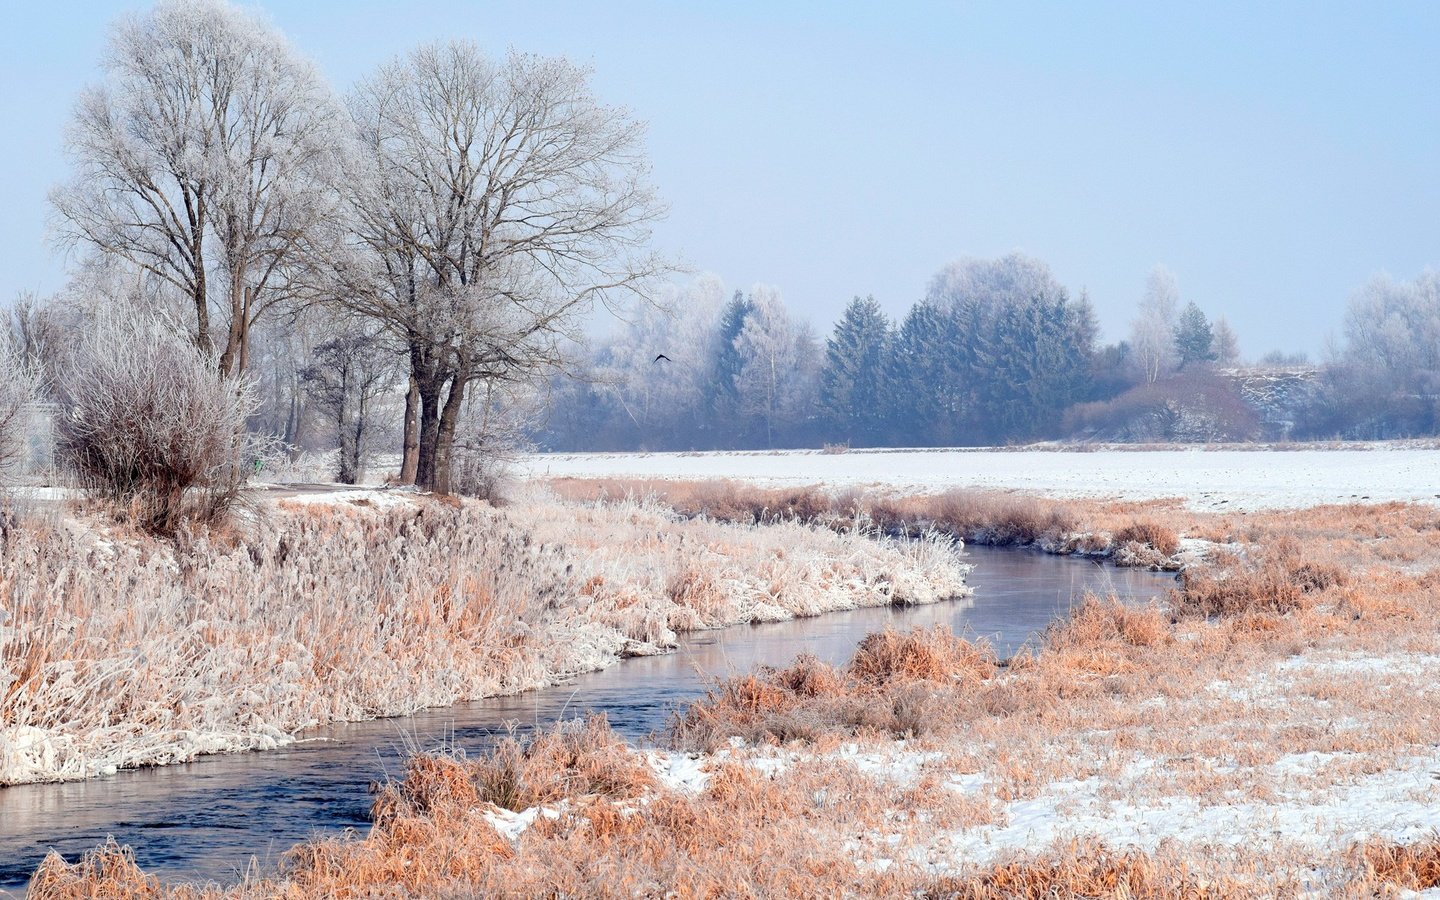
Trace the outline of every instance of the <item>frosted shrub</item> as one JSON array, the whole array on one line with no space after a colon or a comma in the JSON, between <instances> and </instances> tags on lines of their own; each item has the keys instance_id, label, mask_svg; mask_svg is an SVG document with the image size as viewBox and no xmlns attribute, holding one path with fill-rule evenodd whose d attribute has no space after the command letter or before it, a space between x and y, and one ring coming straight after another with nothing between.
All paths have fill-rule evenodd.
<instances>
[{"instance_id":1,"label":"frosted shrub","mask_svg":"<svg viewBox=\"0 0 1440 900\"><path fill-rule=\"evenodd\" d=\"M59 386L63 411L57 424L57 458L88 490L128 513L140 527L159 533L172 533L183 519L210 521L222 516L234 502L245 480L245 422L256 406L250 386L238 378L217 376L217 364L171 328L157 321L126 322L113 318L101 320L82 340L63 370Z\"/></svg>"}]
</instances>

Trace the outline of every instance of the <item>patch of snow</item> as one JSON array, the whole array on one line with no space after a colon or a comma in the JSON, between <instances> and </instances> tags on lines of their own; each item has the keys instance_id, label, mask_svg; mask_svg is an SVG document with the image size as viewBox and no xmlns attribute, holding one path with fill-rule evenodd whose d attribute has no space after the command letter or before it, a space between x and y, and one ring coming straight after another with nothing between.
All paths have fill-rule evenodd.
<instances>
[{"instance_id":1,"label":"patch of snow","mask_svg":"<svg viewBox=\"0 0 1440 900\"><path fill-rule=\"evenodd\" d=\"M346 503L354 505L384 508L405 505L413 502L413 492L408 492L385 489L355 489L336 485L335 490L324 490L286 495L279 498L287 502L303 504L333 504Z\"/></svg>"},{"instance_id":2,"label":"patch of snow","mask_svg":"<svg viewBox=\"0 0 1440 900\"><path fill-rule=\"evenodd\" d=\"M503 837L513 842L519 838L521 834L531 826L541 812L541 807L536 806L518 812L500 807L494 807L481 815Z\"/></svg>"},{"instance_id":3,"label":"patch of snow","mask_svg":"<svg viewBox=\"0 0 1440 900\"><path fill-rule=\"evenodd\" d=\"M1274 802L1242 802L1204 803L1190 796L1167 795L1149 801L1104 799L1103 792L1111 780L1098 777L1049 784L1035 797L1006 804L997 824L955 831L944 837L945 853L931 863L934 868L951 871L1004 854L1081 838L1095 838L1110 846L1154 851L1165 841L1207 846L1265 845L1272 842L1300 843L1318 851L1333 851L1375 836L1403 843L1423 839L1440 827L1440 809L1427 799L1433 794L1440 753L1409 759L1398 767L1318 792L1282 791ZM1339 754L1305 753L1282 758L1274 767L1276 774L1307 774Z\"/></svg>"},{"instance_id":4,"label":"patch of snow","mask_svg":"<svg viewBox=\"0 0 1440 900\"><path fill-rule=\"evenodd\" d=\"M651 750L644 754L657 779L665 788L688 794L697 794L703 791L710 777L705 758L699 754L657 751Z\"/></svg>"}]
</instances>

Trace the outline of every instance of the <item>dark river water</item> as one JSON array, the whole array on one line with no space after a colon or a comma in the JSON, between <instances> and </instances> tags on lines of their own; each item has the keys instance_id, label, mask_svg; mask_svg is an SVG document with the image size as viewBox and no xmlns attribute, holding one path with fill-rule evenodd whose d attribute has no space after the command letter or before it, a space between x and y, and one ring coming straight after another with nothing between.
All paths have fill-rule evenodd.
<instances>
[{"instance_id":1,"label":"dark river water","mask_svg":"<svg viewBox=\"0 0 1440 900\"><path fill-rule=\"evenodd\" d=\"M972 546L965 553L976 566L967 579L976 592L967 600L925 606L865 609L765 625L746 625L684 635L679 651L662 657L637 658L547 689L422 712L409 717L324 727L304 734L300 742L276 751L208 756L190 764L129 771L84 782L0 787L0 892L20 891L48 849L58 849L70 862L111 835L132 847L143 868L164 878L233 880L251 863L271 869L285 849L316 834L368 828L369 783L402 773L404 755L411 750L457 745L472 753L484 750L509 728L525 731L591 710L606 712L614 729L638 742L664 726L673 709L702 692L714 678L762 664L783 665L804 651L836 664L848 659L861 637L888 626L900 629L945 622L957 632L989 639L1003 656L1014 652L1086 591L1139 600L1162 593L1173 581L1169 574L1117 569L1086 560Z\"/></svg>"}]
</instances>

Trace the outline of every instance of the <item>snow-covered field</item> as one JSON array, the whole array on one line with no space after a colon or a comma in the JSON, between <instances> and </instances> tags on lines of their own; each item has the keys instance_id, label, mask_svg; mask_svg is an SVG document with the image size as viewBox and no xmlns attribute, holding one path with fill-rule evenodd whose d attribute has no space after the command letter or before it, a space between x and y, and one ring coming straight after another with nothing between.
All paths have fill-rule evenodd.
<instances>
[{"instance_id":1,"label":"snow-covered field","mask_svg":"<svg viewBox=\"0 0 1440 900\"><path fill-rule=\"evenodd\" d=\"M1029 491L1056 497L1146 499L1181 497L1193 508L1214 510L1304 507L1329 503L1405 501L1440 504L1440 450L1380 444L1359 449L1238 450L1231 449L1117 450L855 450L840 454L805 451L613 454L609 453L537 454L522 461L521 472L531 477L604 477L674 479L726 478L773 485L813 484L890 487L914 493L964 487Z\"/></svg>"}]
</instances>

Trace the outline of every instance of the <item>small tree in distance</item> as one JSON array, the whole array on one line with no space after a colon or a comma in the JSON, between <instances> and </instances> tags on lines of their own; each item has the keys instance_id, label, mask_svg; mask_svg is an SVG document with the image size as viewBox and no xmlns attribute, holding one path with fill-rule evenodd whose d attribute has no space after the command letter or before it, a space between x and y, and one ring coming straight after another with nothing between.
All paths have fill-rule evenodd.
<instances>
[{"instance_id":1,"label":"small tree in distance","mask_svg":"<svg viewBox=\"0 0 1440 900\"><path fill-rule=\"evenodd\" d=\"M1190 302L1181 313L1174 329L1175 348L1181 368L1189 364L1214 361L1217 357L1213 347L1214 339L1212 328L1205 315L1194 302Z\"/></svg>"},{"instance_id":2,"label":"small tree in distance","mask_svg":"<svg viewBox=\"0 0 1440 900\"><path fill-rule=\"evenodd\" d=\"M315 347L311 364L299 372L301 381L312 402L329 417L335 426L339 442L337 481L354 485L363 476L363 465L373 423L372 418L376 403L394 386L399 370L399 357L393 350L384 346L379 335L358 325L350 324L335 337Z\"/></svg>"},{"instance_id":3,"label":"small tree in distance","mask_svg":"<svg viewBox=\"0 0 1440 900\"><path fill-rule=\"evenodd\" d=\"M1174 369L1176 361L1174 338L1176 311L1180 298L1178 282L1174 273L1162 265L1157 265L1148 276L1145 293L1139 306L1139 314L1132 324L1130 341L1131 357L1138 366L1145 383L1152 384Z\"/></svg>"},{"instance_id":4,"label":"small tree in distance","mask_svg":"<svg viewBox=\"0 0 1440 900\"><path fill-rule=\"evenodd\" d=\"M0 347L0 477L7 481L24 463L27 457L31 408L36 399L39 387L36 367L27 363L21 354L10 348Z\"/></svg>"},{"instance_id":5,"label":"small tree in distance","mask_svg":"<svg viewBox=\"0 0 1440 900\"><path fill-rule=\"evenodd\" d=\"M1216 361L1223 366L1234 366L1240 361L1240 354L1237 337L1234 330L1225 317L1220 315L1215 322L1213 330L1214 340L1213 347L1216 357Z\"/></svg>"}]
</instances>

